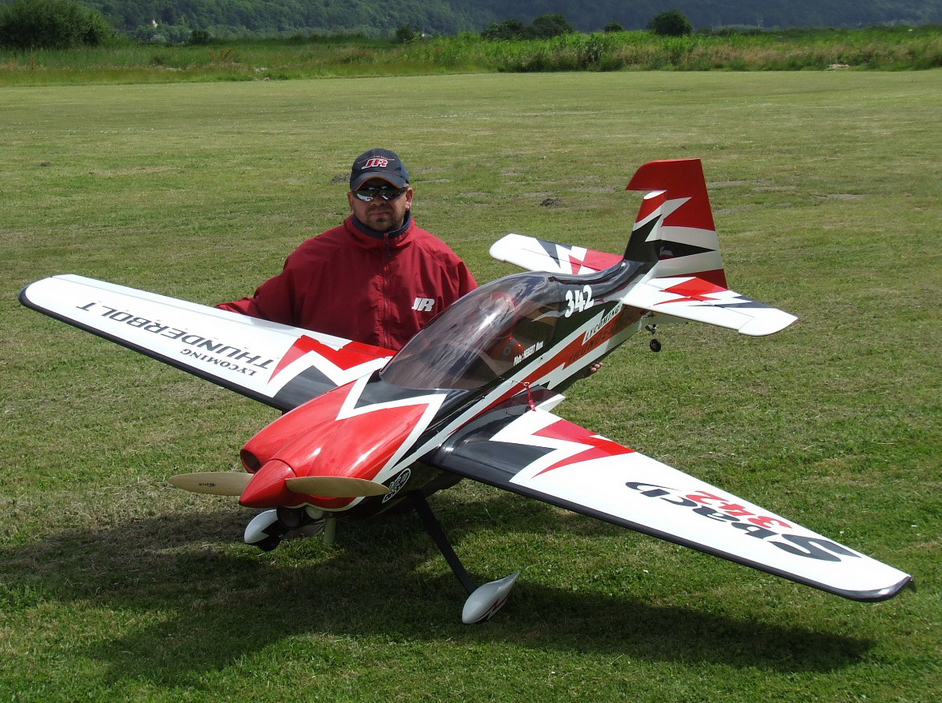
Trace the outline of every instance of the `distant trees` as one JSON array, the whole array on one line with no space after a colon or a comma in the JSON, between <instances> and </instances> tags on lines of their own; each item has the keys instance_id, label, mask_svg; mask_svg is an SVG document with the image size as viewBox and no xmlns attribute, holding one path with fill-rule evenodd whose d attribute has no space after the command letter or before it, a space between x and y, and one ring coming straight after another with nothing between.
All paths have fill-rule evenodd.
<instances>
[{"instance_id":1,"label":"distant trees","mask_svg":"<svg viewBox=\"0 0 942 703\"><path fill-rule=\"evenodd\" d=\"M73 0L21 0L0 8L0 46L13 49L68 48L79 46L93 46L102 44L115 37L115 31L100 13L88 9Z\"/></svg>"},{"instance_id":2,"label":"distant trees","mask_svg":"<svg viewBox=\"0 0 942 703\"><path fill-rule=\"evenodd\" d=\"M527 27L520 19L509 19L499 23L493 23L481 32L481 36L485 39L490 40L500 40L521 39L526 37Z\"/></svg>"},{"instance_id":3,"label":"distant trees","mask_svg":"<svg viewBox=\"0 0 942 703\"><path fill-rule=\"evenodd\" d=\"M527 39L544 39L575 32L574 28L562 14L549 14L536 17L530 25L525 24L519 19L509 19L500 23L494 23L480 33L482 38L490 40Z\"/></svg>"},{"instance_id":4,"label":"distant trees","mask_svg":"<svg viewBox=\"0 0 942 703\"><path fill-rule=\"evenodd\" d=\"M107 41L111 26L128 38L147 42L200 43L206 41L205 31L216 41L240 37L294 37L359 36L408 41L410 30L414 38L475 32L487 39L543 39L576 31L584 33L634 31L646 28L659 35L681 35L694 31L694 27L717 31L727 28L783 29L790 27L860 27L882 24L942 24L942 0L839 0L831 3L809 0L674 0L665 6L678 8L660 13L665 5L645 0L639 3L622 0L530 0L513 4L502 0L404 0L393 3L382 0L0 0L1 42L7 46L66 46ZM514 11L520 19L506 19ZM56 22L52 30L47 22Z\"/></svg>"},{"instance_id":5,"label":"distant trees","mask_svg":"<svg viewBox=\"0 0 942 703\"><path fill-rule=\"evenodd\" d=\"M530 26L534 38L549 38L565 34L574 33L576 30L565 17L565 16L559 13L542 15L535 18Z\"/></svg>"},{"instance_id":6,"label":"distant trees","mask_svg":"<svg viewBox=\"0 0 942 703\"><path fill-rule=\"evenodd\" d=\"M674 9L662 12L655 16L648 24L648 29L654 33L663 36L684 36L693 33L694 27L688 18L679 10Z\"/></svg>"},{"instance_id":7,"label":"distant trees","mask_svg":"<svg viewBox=\"0 0 942 703\"><path fill-rule=\"evenodd\" d=\"M413 41L416 37L416 32L407 24L401 26L396 30L395 35L396 41L399 43L407 43Z\"/></svg>"},{"instance_id":8,"label":"distant trees","mask_svg":"<svg viewBox=\"0 0 942 703\"><path fill-rule=\"evenodd\" d=\"M203 46L211 44L213 39L211 34L208 30L201 29L192 30L187 44L194 46Z\"/></svg>"}]
</instances>

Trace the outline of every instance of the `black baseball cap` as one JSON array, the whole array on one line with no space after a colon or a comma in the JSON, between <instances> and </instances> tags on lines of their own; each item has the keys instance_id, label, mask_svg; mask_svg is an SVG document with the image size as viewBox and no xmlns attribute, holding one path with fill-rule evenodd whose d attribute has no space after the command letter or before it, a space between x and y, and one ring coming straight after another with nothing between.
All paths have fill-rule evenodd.
<instances>
[{"instance_id":1,"label":"black baseball cap","mask_svg":"<svg viewBox=\"0 0 942 703\"><path fill-rule=\"evenodd\" d=\"M357 190L364 182L373 178L378 178L386 181L398 188L403 188L409 185L409 174L404 164L397 154L390 150L379 148L374 148L357 157L353 165L350 178L350 187L351 191Z\"/></svg>"}]
</instances>

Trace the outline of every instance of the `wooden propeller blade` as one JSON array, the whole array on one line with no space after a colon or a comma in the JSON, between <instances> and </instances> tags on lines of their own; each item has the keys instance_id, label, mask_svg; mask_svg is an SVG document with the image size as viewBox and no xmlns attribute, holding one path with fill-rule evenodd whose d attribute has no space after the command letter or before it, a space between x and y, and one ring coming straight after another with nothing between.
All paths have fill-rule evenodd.
<instances>
[{"instance_id":1,"label":"wooden propeller blade","mask_svg":"<svg viewBox=\"0 0 942 703\"><path fill-rule=\"evenodd\" d=\"M364 479L328 476L293 477L286 480L286 486L291 492L317 496L338 498L347 497L362 497L383 495L389 492L388 488L382 484Z\"/></svg>"},{"instance_id":2,"label":"wooden propeller blade","mask_svg":"<svg viewBox=\"0 0 942 703\"><path fill-rule=\"evenodd\" d=\"M193 492L207 494L231 496L240 496L253 476L252 474L231 472L202 472L174 476L170 478L170 483L179 488Z\"/></svg>"}]
</instances>

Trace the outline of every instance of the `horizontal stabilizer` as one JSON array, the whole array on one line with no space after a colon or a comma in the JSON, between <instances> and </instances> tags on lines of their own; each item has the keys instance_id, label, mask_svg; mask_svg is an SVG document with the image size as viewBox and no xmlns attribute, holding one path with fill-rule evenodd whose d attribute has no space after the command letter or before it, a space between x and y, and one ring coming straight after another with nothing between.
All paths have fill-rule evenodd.
<instances>
[{"instance_id":1,"label":"horizontal stabilizer","mask_svg":"<svg viewBox=\"0 0 942 703\"><path fill-rule=\"evenodd\" d=\"M562 244L519 234L507 234L490 247L490 255L497 260L516 265L526 270L544 272L570 274L590 274L610 268L623 260L620 256L579 247Z\"/></svg>"},{"instance_id":2,"label":"horizontal stabilizer","mask_svg":"<svg viewBox=\"0 0 942 703\"><path fill-rule=\"evenodd\" d=\"M652 278L634 285L622 300L623 304L680 319L702 322L733 329L750 336L761 336L778 332L798 320L795 316L745 297L740 294L696 277L679 277L675 278Z\"/></svg>"}]
</instances>

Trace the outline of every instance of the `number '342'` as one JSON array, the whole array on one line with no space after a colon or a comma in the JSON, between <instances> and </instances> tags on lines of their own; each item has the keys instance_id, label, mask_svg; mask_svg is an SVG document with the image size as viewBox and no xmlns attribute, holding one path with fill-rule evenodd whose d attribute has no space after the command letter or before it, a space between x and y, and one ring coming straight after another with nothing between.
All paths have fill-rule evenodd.
<instances>
[{"instance_id":1,"label":"number '342'","mask_svg":"<svg viewBox=\"0 0 942 703\"><path fill-rule=\"evenodd\" d=\"M565 312L565 317L569 317L576 312L582 312L592 307L594 303L592 295L592 290L589 285L585 285L582 289L568 289L566 292L566 298L567 308Z\"/></svg>"}]
</instances>

